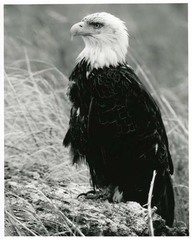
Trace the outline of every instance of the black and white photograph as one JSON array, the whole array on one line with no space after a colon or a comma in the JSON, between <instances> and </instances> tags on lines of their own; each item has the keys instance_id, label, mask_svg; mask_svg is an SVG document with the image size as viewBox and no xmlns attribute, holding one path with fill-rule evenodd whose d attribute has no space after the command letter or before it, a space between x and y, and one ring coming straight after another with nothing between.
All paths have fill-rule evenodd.
<instances>
[{"instance_id":1,"label":"black and white photograph","mask_svg":"<svg viewBox=\"0 0 192 240\"><path fill-rule=\"evenodd\" d=\"M96 3L92 4L78 3L24 3L16 4L3 4L4 91L4 175L4 237L25 237L34 236L38 237L99 236L133 236L163 236L190 236L189 211L189 184L188 97L188 3Z\"/></svg>"}]
</instances>

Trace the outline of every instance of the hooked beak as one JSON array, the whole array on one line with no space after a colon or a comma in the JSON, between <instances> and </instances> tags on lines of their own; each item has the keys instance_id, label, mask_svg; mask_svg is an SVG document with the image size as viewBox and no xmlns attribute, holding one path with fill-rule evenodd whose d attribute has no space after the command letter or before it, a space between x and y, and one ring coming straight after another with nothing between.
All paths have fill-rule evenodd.
<instances>
[{"instance_id":1,"label":"hooked beak","mask_svg":"<svg viewBox=\"0 0 192 240\"><path fill-rule=\"evenodd\" d=\"M76 36L86 36L91 35L90 31L88 31L88 28L87 30L84 22L80 22L75 24L71 27L70 32L70 36L72 41L73 39L73 37Z\"/></svg>"}]
</instances>

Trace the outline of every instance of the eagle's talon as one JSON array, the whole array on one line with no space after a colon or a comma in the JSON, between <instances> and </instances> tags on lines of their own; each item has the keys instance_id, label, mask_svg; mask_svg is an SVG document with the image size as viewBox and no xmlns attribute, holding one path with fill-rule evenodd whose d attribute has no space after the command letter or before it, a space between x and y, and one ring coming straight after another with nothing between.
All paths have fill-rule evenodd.
<instances>
[{"instance_id":1,"label":"eagle's talon","mask_svg":"<svg viewBox=\"0 0 192 240\"><path fill-rule=\"evenodd\" d=\"M77 199L82 196L86 197L84 198L89 198L88 195L91 194L96 194L96 191L95 190L91 190L85 193L82 193L77 196Z\"/></svg>"}]
</instances>

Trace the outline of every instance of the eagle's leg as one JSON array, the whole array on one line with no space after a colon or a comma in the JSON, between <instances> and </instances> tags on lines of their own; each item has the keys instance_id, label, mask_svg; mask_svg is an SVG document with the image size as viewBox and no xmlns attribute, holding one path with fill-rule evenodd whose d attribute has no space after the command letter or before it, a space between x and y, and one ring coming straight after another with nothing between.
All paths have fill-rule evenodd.
<instances>
[{"instance_id":1,"label":"eagle's leg","mask_svg":"<svg viewBox=\"0 0 192 240\"><path fill-rule=\"evenodd\" d=\"M124 200L123 195L123 191L120 191L119 187L117 185L114 189L114 190L112 198L112 202L119 203L119 202L123 202Z\"/></svg>"}]
</instances>

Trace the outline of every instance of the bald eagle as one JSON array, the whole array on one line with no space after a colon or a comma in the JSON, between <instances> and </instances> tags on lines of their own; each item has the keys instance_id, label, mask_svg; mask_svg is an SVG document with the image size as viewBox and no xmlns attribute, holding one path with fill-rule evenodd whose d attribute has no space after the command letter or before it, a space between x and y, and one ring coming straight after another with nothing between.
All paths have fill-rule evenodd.
<instances>
[{"instance_id":1,"label":"bald eagle","mask_svg":"<svg viewBox=\"0 0 192 240\"><path fill-rule=\"evenodd\" d=\"M169 149L168 139L162 119L159 107L151 95L137 76L134 71L126 62L126 55L129 42L127 29L123 21L108 13L103 12L91 14L83 18L82 21L73 25L70 31L72 37L77 36L81 36L86 46L77 58L77 64L72 73L69 79L69 88L68 95L72 104L70 116L69 127L64 139L63 143L66 147L70 145L73 163L79 163L83 158L89 166L92 183L94 189L110 188L109 200L116 202L125 201L136 201L142 205L147 203L148 194L152 177L153 171L156 170L156 175L153 192L152 205L157 207L157 211L166 221L167 225L172 226L174 218L174 196L171 178L173 171L173 164Z\"/></svg>"}]
</instances>

